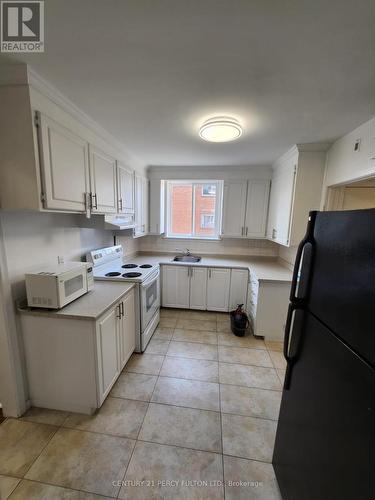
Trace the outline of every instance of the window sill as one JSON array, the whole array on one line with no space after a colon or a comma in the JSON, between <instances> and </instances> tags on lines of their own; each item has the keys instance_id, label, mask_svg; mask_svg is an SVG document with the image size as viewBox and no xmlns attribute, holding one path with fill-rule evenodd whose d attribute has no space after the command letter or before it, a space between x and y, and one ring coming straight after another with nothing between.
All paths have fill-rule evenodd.
<instances>
[{"instance_id":1,"label":"window sill","mask_svg":"<svg viewBox=\"0 0 375 500\"><path fill-rule=\"evenodd\" d=\"M169 236L165 235L164 237L163 235L163 239L174 240L190 240L211 241L222 241L222 239L220 236L218 237L207 238L203 237L199 237L179 236Z\"/></svg>"}]
</instances>

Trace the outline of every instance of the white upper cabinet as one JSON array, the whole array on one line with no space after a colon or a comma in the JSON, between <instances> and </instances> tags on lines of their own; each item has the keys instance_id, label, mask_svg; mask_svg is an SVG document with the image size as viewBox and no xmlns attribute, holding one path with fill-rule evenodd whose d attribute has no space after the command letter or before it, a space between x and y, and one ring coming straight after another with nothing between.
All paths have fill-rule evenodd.
<instances>
[{"instance_id":1,"label":"white upper cabinet","mask_svg":"<svg viewBox=\"0 0 375 500\"><path fill-rule=\"evenodd\" d=\"M284 246L293 246L298 245L305 233L308 219L308 215L311 210L319 210L325 166L326 155L324 151L311 151L296 146L280 158L273 166L273 175L271 185L270 203L267 230L267 238Z\"/></svg>"},{"instance_id":2,"label":"white upper cabinet","mask_svg":"<svg viewBox=\"0 0 375 500\"><path fill-rule=\"evenodd\" d=\"M92 145L89 146L90 157L90 179L92 203L92 209L93 213L117 213L117 198L116 175L116 160Z\"/></svg>"},{"instance_id":3,"label":"white upper cabinet","mask_svg":"<svg viewBox=\"0 0 375 500\"><path fill-rule=\"evenodd\" d=\"M264 238L266 235L266 230L268 209L270 182L269 180L249 180L248 182L245 224L245 236L248 238Z\"/></svg>"},{"instance_id":4,"label":"white upper cabinet","mask_svg":"<svg viewBox=\"0 0 375 500\"><path fill-rule=\"evenodd\" d=\"M207 268L203 267L191 267L190 270L191 279L190 282L190 309L206 310L207 306L207 276L208 272Z\"/></svg>"},{"instance_id":5,"label":"white upper cabinet","mask_svg":"<svg viewBox=\"0 0 375 500\"><path fill-rule=\"evenodd\" d=\"M88 146L87 142L78 136L45 115L38 113L37 118L41 168L45 208L68 211L85 212L89 189Z\"/></svg>"},{"instance_id":6,"label":"white upper cabinet","mask_svg":"<svg viewBox=\"0 0 375 500\"><path fill-rule=\"evenodd\" d=\"M190 267L185 266L167 265L162 266L162 305L165 307L189 308L190 300Z\"/></svg>"},{"instance_id":7,"label":"white upper cabinet","mask_svg":"<svg viewBox=\"0 0 375 500\"><path fill-rule=\"evenodd\" d=\"M165 181L158 179L151 179L149 184L150 188L149 227L150 234L159 235L165 232L164 224L165 214Z\"/></svg>"},{"instance_id":8,"label":"white upper cabinet","mask_svg":"<svg viewBox=\"0 0 375 500\"><path fill-rule=\"evenodd\" d=\"M121 162L117 162L117 185L118 207L118 213L134 214L135 209L134 198L134 172L130 169L124 166Z\"/></svg>"},{"instance_id":9,"label":"white upper cabinet","mask_svg":"<svg viewBox=\"0 0 375 500\"><path fill-rule=\"evenodd\" d=\"M225 181L224 186L223 225L222 233L223 237L244 238L266 238L266 229L269 194L269 180L251 180L245 180Z\"/></svg>"},{"instance_id":10,"label":"white upper cabinet","mask_svg":"<svg viewBox=\"0 0 375 500\"><path fill-rule=\"evenodd\" d=\"M229 301L230 279L231 271L230 269L214 268L208 268L207 293L207 310L225 312L229 310Z\"/></svg>"},{"instance_id":11,"label":"white upper cabinet","mask_svg":"<svg viewBox=\"0 0 375 500\"><path fill-rule=\"evenodd\" d=\"M135 223L134 236L136 237L145 236L148 232L148 206L149 200L148 191L149 193L148 184L148 179L145 178L136 174L135 177Z\"/></svg>"},{"instance_id":12,"label":"white upper cabinet","mask_svg":"<svg viewBox=\"0 0 375 500\"><path fill-rule=\"evenodd\" d=\"M246 209L247 182L242 180L235 181L224 181L223 214L222 236L226 237L240 237L244 236L244 224Z\"/></svg>"}]
</instances>

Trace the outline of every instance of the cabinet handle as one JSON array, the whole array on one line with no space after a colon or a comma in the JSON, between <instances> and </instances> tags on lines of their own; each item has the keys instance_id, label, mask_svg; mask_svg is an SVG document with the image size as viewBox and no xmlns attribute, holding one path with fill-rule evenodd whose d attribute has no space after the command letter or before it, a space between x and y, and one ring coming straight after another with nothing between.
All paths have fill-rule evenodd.
<instances>
[{"instance_id":1,"label":"cabinet handle","mask_svg":"<svg viewBox=\"0 0 375 500\"><path fill-rule=\"evenodd\" d=\"M122 213L123 207L123 202L122 198L119 199L120 210Z\"/></svg>"},{"instance_id":2,"label":"cabinet handle","mask_svg":"<svg viewBox=\"0 0 375 500\"><path fill-rule=\"evenodd\" d=\"M208 274L209 279L211 279L211 270L209 267Z\"/></svg>"},{"instance_id":3,"label":"cabinet handle","mask_svg":"<svg viewBox=\"0 0 375 500\"><path fill-rule=\"evenodd\" d=\"M244 229L245 228L241 227L241 236L243 236Z\"/></svg>"},{"instance_id":4,"label":"cabinet handle","mask_svg":"<svg viewBox=\"0 0 375 500\"><path fill-rule=\"evenodd\" d=\"M189 278L190 274L190 269L188 266L187 271L187 275Z\"/></svg>"},{"instance_id":5,"label":"cabinet handle","mask_svg":"<svg viewBox=\"0 0 375 500\"><path fill-rule=\"evenodd\" d=\"M97 194L95 193L91 193L91 205L92 209L98 209L98 203ZM95 197L95 203L94 205L93 201Z\"/></svg>"},{"instance_id":6,"label":"cabinet handle","mask_svg":"<svg viewBox=\"0 0 375 500\"><path fill-rule=\"evenodd\" d=\"M272 239L275 239L276 238L276 234L277 232L275 228L272 230Z\"/></svg>"},{"instance_id":7,"label":"cabinet handle","mask_svg":"<svg viewBox=\"0 0 375 500\"><path fill-rule=\"evenodd\" d=\"M124 316L124 305L123 300L120 305L121 305L121 315Z\"/></svg>"},{"instance_id":8,"label":"cabinet handle","mask_svg":"<svg viewBox=\"0 0 375 500\"><path fill-rule=\"evenodd\" d=\"M115 316L119 319L121 319L121 307L119 303L118 305L118 315Z\"/></svg>"},{"instance_id":9,"label":"cabinet handle","mask_svg":"<svg viewBox=\"0 0 375 500\"><path fill-rule=\"evenodd\" d=\"M246 227L246 237L248 234L248 227Z\"/></svg>"}]
</instances>

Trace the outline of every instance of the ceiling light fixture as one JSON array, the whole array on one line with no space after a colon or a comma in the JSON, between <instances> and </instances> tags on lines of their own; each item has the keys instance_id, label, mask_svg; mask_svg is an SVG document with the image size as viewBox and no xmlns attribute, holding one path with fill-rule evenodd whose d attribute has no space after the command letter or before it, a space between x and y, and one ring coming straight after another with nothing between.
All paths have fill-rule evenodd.
<instances>
[{"instance_id":1,"label":"ceiling light fixture","mask_svg":"<svg viewBox=\"0 0 375 500\"><path fill-rule=\"evenodd\" d=\"M226 142L235 140L239 138L242 134L242 128L239 122L235 119L228 117L215 117L208 120L203 123L199 130L199 134L202 139L206 141L213 142Z\"/></svg>"}]
</instances>

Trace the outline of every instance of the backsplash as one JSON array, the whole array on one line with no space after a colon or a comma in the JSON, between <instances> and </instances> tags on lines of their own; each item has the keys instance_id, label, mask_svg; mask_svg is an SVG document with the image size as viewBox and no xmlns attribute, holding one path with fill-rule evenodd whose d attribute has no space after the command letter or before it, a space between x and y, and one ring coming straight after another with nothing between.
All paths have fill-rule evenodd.
<instances>
[{"instance_id":1,"label":"backsplash","mask_svg":"<svg viewBox=\"0 0 375 500\"><path fill-rule=\"evenodd\" d=\"M183 249L188 248L192 253L224 255L241 255L278 257L278 245L267 240L255 240L225 239L217 241L182 239L169 239L158 236L147 236L138 239L140 251L157 252L175 252L176 248Z\"/></svg>"},{"instance_id":2,"label":"backsplash","mask_svg":"<svg viewBox=\"0 0 375 500\"><path fill-rule=\"evenodd\" d=\"M125 257L130 257L135 254L140 250L140 241L145 238L133 238L132 233L133 235L133 230L127 230L123 231L116 231L116 244L122 245Z\"/></svg>"}]
</instances>

